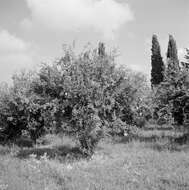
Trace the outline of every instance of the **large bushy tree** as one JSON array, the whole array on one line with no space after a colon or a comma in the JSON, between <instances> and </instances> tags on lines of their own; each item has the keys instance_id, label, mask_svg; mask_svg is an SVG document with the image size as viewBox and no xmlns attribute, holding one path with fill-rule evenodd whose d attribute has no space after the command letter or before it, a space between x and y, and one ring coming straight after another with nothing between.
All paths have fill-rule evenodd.
<instances>
[{"instance_id":1,"label":"large bushy tree","mask_svg":"<svg viewBox=\"0 0 189 190\"><path fill-rule=\"evenodd\" d=\"M84 52L78 56L71 54L73 53L68 50L62 58L51 66L43 66L40 72L37 80L34 84L34 92L44 99L54 103L54 122L55 120L57 130L62 131L70 135L77 136L81 145L82 149L86 150L90 153L93 152L93 146L99 140L99 136L102 131L102 126L106 127L106 129L111 130L112 125L117 119L121 119L125 124L132 121L132 111L130 106L133 100L132 96L134 95L136 90L127 80L125 71L116 68L114 57L106 54L104 44L100 43L97 51L92 51Z\"/></svg>"},{"instance_id":2,"label":"large bushy tree","mask_svg":"<svg viewBox=\"0 0 189 190\"><path fill-rule=\"evenodd\" d=\"M152 87L157 85L161 83L163 81L164 75L164 68L165 70L163 60L161 56L161 52L159 43L156 35L153 35L152 38L152 45L151 52L152 50L151 61L152 68L151 71L151 85Z\"/></svg>"},{"instance_id":3,"label":"large bushy tree","mask_svg":"<svg viewBox=\"0 0 189 190\"><path fill-rule=\"evenodd\" d=\"M114 54L108 55L105 51L105 45L100 42L98 48L93 50L90 49L78 55L76 55L72 49L68 48L60 59L51 64L42 64L40 70L35 73L28 73L24 72L13 76L13 86L7 89L5 86L0 90L1 95L0 100L0 120L3 127L0 133L3 132L7 139L11 140L26 133L34 142L42 135L48 132L52 132L57 133L62 132L73 137L80 143L80 146L84 152L90 155L94 152L94 149L98 142L105 133L112 134L122 134L127 128L129 124L133 124L135 113L139 109L138 105L144 96L146 81L143 75L134 74L126 69L116 66Z\"/></svg>"}]
</instances>

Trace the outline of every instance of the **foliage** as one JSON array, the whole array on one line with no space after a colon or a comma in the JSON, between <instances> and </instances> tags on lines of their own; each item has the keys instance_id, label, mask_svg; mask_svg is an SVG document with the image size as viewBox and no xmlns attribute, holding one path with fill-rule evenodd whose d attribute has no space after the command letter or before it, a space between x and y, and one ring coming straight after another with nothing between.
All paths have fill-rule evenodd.
<instances>
[{"instance_id":1,"label":"foliage","mask_svg":"<svg viewBox=\"0 0 189 190\"><path fill-rule=\"evenodd\" d=\"M126 72L123 70L116 68L114 60L114 56L108 55L105 54L104 45L100 43L99 46L98 51L89 51L79 55L78 57L69 50L66 51L65 56L55 63L51 67L47 65L42 67L41 72L40 70L38 81L34 83L34 92L45 99L49 99L50 102L56 100L54 118L56 122L56 129L61 130L70 135L76 136L80 142L82 149L91 153L93 152L93 148L99 140L102 135L102 126L110 128L112 123L118 118L120 118L125 122L132 123L132 110L130 106L134 100L134 95L137 91L127 79Z\"/></svg>"},{"instance_id":2,"label":"foliage","mask_svg":"<svg viewBox=\"0 0 189 190\"><path fill-rule=\"evenodd\" d=\"M26 77L26 72L25 74L21 73L20 75L15 75L13 80L14 86L10 88L6 93L4 90L4 94L1 94L1 102L0 115L2 127L2 132L5 136L6 140L13 140L19 137L24 133L30 136L33 141L35 142L37 138L43 134L45 130L44 129L44 124L43 109L41 100L35 95L30 92L30 88L27 86L30 85L29 79L30 79L29 73Z\"/></svg>"},{"instance_id":3,"label":"foliage","mask_svg":"<svg viewBox=\"0 0 189 190\"><path fill-rule=\"evenodd\" d=\"M93 50L89 49L78 55L74 53L73 49L69 47L64 49L64 55L59 59L51 64L42 64L39 72L27 72L23 71L13 76L13 85L10 87L1 84L0 109L1 134L3 134L5 140L15 140L23 135L31 138L35 143L44 133L63 133L72 137L78 142L83 152L91 156L94 152L96 145L106 132L113 135L125 134L123 132L129 130L129 125L135 124L135 119L143 112L142 107L148 107L147 102L149 102L146 95L150 92L144 75L132 72L123 67L119 67L116 65L114 52L107 54L104 43L99 43L99 47ZM147 118L143 113L142 117Z\"/></svg>"},{"instance_id":4,"label":"foliage","mask_svg":"<svg viewBox=\"0 0 189 190\"><path fill-rule=\"evenodd\" d=\"M142 102L148 89L144 75L131 72L123 67L117 67L115 61L115 55L113 51L109 56L105 50L105 45L99 42L99 48L92 50L88 50L78 55L74 53L73 49L69 47L64 49L64 55L59 59L51 64L42 64L39 72L22 72L13 76L13 86L8 88L2 86L0 104L0 120L3 126L2 131L8 141L24 135L29 137L35 142L42 135L49 132L54 133L62 132L73 137L79 143L82 150L88 155L92 155L97 144L107 130L116 134L124 132L128 126L134 123L134 117Z\"/></svg>"},{"instance_id":5,"label":"foliage","mask_svg":"<svg viewBox=\"0 0 189 190\"><path fill-rule=\"evenodd\" d=\"M119 118L117 119L110 124L109 133L113 136L124 136L124 132L127 132L129 129L129 125L128 125Z\"/></svg>"},{"instance_id":6,"label":"foliage","mask_svg":"<svg viewBox=\"0 0 189 190\"><path fill-rule=\"evenodd\" d=\"M151 52L152 50L151 61L152 68L151 73L151 82L152 88L155 84L156 85L160 84L163 80L164 76L163 77L164 72L163 74L165 67L164 69L164 64L161 56L161 52L159 43L156 35L153 35L152 40L152 47Z\"/></svg>"},{"instance_id":7,"label":"foliage","mask_svg":"<svg viewBox=\"0 0 189 190\"><path fill-rule=\"evenodd\" d=\"M173 36L171 35L169 35L169 39L167 53L167 59L171 61L168 63L168 68L170 64L171 67L174 67L175 70L179 70L179 62L177 48L176 42Z\"/></svg>"},{"instance_id":8,"label":"foliage","mask_svg":"<svg viewBox=\"0 0 189 190\"><path fill-rule=\"evenodd\" d=\"M161 119L163 118L169 122L173 122L173 118L174 120L174 124L178 125L182 125L186 123L185 118L186 110L188 95L189 80L188 75L189 77L189 71L187 65L187 63L182 63L182 66L178 68L176 65L178 63L172 59L168 59L168 65L165 72L165 78L163 82L161 83L157 89L155 96L155 100L154 100L157 104L159 115Z\"/></svg>"}]
</instances>

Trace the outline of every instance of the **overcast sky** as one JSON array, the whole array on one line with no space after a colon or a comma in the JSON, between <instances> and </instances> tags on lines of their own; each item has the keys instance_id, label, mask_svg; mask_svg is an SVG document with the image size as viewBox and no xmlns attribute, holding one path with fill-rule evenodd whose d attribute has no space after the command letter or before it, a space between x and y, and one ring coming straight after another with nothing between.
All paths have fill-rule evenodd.
<instances>
[{"instance_id":1,"label":"overcast sky","mask_svg":"<svg viewBox=\"0 0 189 190\"><path fill-rule=\"evenodd\" d=\"M120 55L118 62L138 71L141 71L149 75L150 71L150 59L151 37L154 33L158 35L161 46L163 56L165 56L168 40L168 34L173 34L177 42L180 56L183 55L184 48L189 47L189 0L0 0L0 81L10 81L13 72L22 68L33 68L41 62L48 62L60 56L62 52L62 44L72 44L75 40L76 48L81 49L89 42L96 44L100 41L104 41L110 47L117 48Z\"/></svg>"}]
</instances>

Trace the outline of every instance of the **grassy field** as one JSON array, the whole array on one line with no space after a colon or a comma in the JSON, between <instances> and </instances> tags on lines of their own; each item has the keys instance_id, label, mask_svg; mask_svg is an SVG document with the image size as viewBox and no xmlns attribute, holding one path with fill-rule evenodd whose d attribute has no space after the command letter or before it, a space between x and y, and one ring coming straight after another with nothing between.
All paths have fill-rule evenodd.
<instances>
[{"instance_id":1,"label":"grassy field","mask_svg":"<svg viewBox=\"0 0 189 190\"><path fill-rule=\"evenodd\" d=\"M173 131L159 130L147 130L138 133L138 138L130 142L125 138L114 139L114 142L107 140L102 141L99 145L93 157L89 160L82 158L82 154L72 141L65 137L62 138L50 136L46 137L47 141L46 145L38 146L34 148L28 148L21 149L17 147L0 147L0 190L149 190L189 190L189 150L188 145L171 144L167 137L176 135Z\"/></svg>"}]
</instances>

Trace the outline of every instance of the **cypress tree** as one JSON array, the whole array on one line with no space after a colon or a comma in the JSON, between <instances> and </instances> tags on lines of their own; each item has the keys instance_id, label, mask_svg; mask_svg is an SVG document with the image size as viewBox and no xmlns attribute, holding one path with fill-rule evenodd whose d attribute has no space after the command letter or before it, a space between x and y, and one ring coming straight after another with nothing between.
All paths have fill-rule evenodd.
<instances>
[{"instance_id":1,"label":"cypress tree","mask_svg":"<svg viewBox=\"0 0 189 190\"><path fill-rule=\"evenodd\" d=\"M98 54L100 57L104 57L105 55L105 47L104 43L100 42L98 46Z\"/></svg>"},{"instance_id":2,"label":"cypress tree","mask_svg":"<svg viewBox=\"0 0 189 190\"><path fill-rule=\"evenodd\" d=\"M176 42L173 36L171 35L169 35L169 39L167 52L168 66L169 68L170 66L172 70L173 68L176 72L177 71L180 69L179 64L179 62L178 55Z\"/></svg>"},{"instance_id":3,"label":"cypress tree","mask_svg":"<svg viewBox=\"0 0 189 190\"><path fill-rule=\"evenodd\" d=\"M177 47L176 42L173 36L171 35L169 35L168 49L167 52L167 58L171 59L178 60L178 58Z\"/></svg>"},{"instance_id":4,"label":"cypress tree","mask_svg":"<svg viewBox=\"0 0 189 190\"><path fill-rule=\"evenodd\" d=\"M164 74L164 64L161 56L161 52L159 43L156 35L153 35L152 38L152 45L151 52L152 50L151 61L152 68L151 73L151 83L152 87L159 84L163 81L164 76L163 72Z\"/></svg>"}]
</instances>

